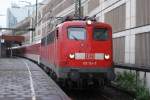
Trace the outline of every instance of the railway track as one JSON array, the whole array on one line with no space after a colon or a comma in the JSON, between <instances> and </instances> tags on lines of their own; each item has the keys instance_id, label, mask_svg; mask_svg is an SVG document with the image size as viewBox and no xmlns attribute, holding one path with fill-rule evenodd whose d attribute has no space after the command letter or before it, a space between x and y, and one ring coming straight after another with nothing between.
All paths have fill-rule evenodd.
<instances>
[{"instance_id":1,"label":"railway track","mask_svg":"<svg viewBox=\"0 0 150 100\"><path fill-rule=\"evenodd\" d=\"M66 91L65 89L66 94L73 100L111 100L109 99L105 96L100 94L100 91L98 90L68 90Z\"/></svg>"},{"instance_id":2,"label":"railway track","mask_svg":"<svg viewBox=\"0 0 150 100\"><path fill-rule=\"evenodd\" d=\"M92 89L78 90L68 90L64 89L64 90L69 97L73 100L134 100L134 98L122 91L117 90L113 88L109 87L105 86L107 87L104 87L104 89L94 89L96 90Z\"/></svg>"}]
</instances>

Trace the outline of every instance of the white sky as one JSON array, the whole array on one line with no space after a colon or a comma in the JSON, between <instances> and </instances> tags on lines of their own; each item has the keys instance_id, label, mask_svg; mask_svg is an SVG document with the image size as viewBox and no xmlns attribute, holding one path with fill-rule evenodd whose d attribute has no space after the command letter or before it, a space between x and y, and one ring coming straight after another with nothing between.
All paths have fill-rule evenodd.
<instances>
[{"instance_id":1,"label":"white sky","mask_svg":"<svg viewBox=\"0 0 150 100\"><path fill-rule=\"evenodd\" d=\"M19 1L23 1L32 2L30 3L35 4L36 0L1 0L0 5L0 22L0 27L6 27L6 22L7 12L7 8L10 8L11 4L11 3L15 3L20 6L27 5L27 3L21 2ZM44 1L42 0L38 0L38 2ZM1 16L1 15L5 15L3 16Z\"/></svg>"}]
</instances>

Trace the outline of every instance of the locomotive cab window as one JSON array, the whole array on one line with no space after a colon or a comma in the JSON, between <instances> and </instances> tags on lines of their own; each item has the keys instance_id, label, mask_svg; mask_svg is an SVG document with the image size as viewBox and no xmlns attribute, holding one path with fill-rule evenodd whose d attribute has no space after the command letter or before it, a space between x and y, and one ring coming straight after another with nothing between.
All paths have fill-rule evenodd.
<instances>
[{"instance_id":1,"label":"locomotive cab window","mask_svg":"<svg viewBox=\"0 0 150 100\"><path fill-rule=\"evenodd\" d=\"M85 40L86 38L86 32L85 28L80 28L74 27L76 28L68 28L68 37L69 39L78 40Z\"/></svg>"},{"instance_id":2,"label":"locomotive cab window","mask_svg":"<svg viewBox=\"0 0 150 100\"><path fill-rule=\"evenodd\" d=\"M108 40L109 36L108 31L107 29L99 28L95 28L93 34L93 35L94 40Z\"/></svg>"}]
</instances>

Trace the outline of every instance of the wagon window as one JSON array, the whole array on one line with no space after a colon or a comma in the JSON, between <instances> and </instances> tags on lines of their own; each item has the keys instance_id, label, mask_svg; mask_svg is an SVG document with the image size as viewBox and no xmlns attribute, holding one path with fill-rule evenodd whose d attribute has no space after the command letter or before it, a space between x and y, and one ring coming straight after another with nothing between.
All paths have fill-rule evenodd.
<instances>
[{"instance_id":1,"label":"wagon window","mask_svg":"<svg viewBox=\"0 0 150 100\"><path fill-rule=\"evenodd\" d=\"M107 29L97 28L95 28L94 31L93 36L94 40L108 40L109 36L108 31Z\"/></svg>"},{"instance_id":2,"label":"wagon window","mask_svg":"<svg viewBox=\"0 0 150 100\"><path fill-rule=\"evenodd\" d=\"M68 37L69 39L78 40L85 40L86 38L86 32L85 28L68 28Z\"/></svg>"}]
</instances>

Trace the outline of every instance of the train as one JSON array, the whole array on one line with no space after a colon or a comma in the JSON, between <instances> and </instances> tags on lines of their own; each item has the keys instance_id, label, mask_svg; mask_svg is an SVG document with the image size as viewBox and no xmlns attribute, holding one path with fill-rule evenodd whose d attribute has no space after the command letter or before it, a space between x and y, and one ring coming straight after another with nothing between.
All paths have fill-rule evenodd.
<instances>
[{"instance_id":1,"label":"train","mask_svg":"<svg viewBox=\"0 0 150 100\"><path fill-rule=\"evenodd\" d=\"M89 87L91 86L98 87L111 82L111 81L115 79L115 75L113 67L113 59L112 38L112 27L108 24L96 21L97 20L91 19L79 19L67 19L61 23L56 26L53 30L49 32L46 36L42 37L41 42L33 44L20 46L12 48L14 55L19 54L22 56L29 58L35 61L44 66L44 69L55 81L64 86L73 87Z\"/></svg>"}]
</instances>

